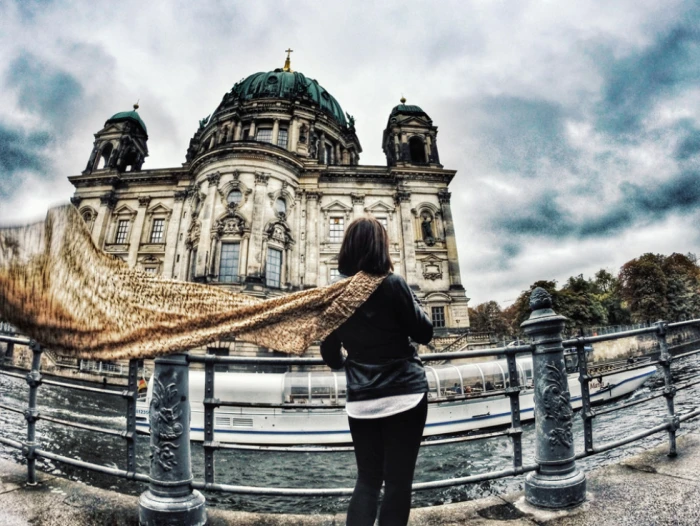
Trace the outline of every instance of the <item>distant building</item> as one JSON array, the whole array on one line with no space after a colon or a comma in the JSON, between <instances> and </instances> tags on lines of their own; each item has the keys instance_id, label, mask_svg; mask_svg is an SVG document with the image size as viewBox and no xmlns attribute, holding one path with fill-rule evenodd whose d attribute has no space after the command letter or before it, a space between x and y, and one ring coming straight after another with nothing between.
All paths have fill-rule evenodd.
<instances>
[{"instance_id":1,"label":"distant building","mask_svg":"<svg viewBox=\"0 0 700 526\"><path fill-rule=\"evenodd\" d=\"M448 186L456 171L444 169L439 160L436 125L420 107L402 102L390 111L382 140L387 166L360 166L361 145L355 131L354 120L318 82L291 70L288 57L283 69L252 74L232 87L212 114L202 119L190 142L183 166L150 170L142 168L148 153L148 131L137 110L114 114L97 133L85 171L69 178L76 189L73 201L91 230L96 245L126 261L131 266L169 278L197 281L263 297L329 284L337 274L337 256L346 226L355 218L371 213L387 228L395 267L422 300L438 331L446 335L464 332L469 326L467 299L461 280Z\"/></svg>"}]
</instances>

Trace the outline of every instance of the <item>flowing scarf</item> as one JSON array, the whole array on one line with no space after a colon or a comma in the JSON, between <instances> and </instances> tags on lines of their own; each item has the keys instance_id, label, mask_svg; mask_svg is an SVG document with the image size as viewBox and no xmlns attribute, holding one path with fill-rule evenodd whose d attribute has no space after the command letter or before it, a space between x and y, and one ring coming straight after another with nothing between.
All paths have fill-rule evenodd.
<instances>
[{"instance_id":1,"label":"flowing scarf","mask_svg":"<svg viewBox=\"0 0 700 526\"><path fill-rule=\"evenodd\" d=\"M301 354L315 341L323 339L345 321L372 293L385 277L360 273L326 287L315 288L268 299L262 299L208 285L165 279L131 268L119 258L104 253L96 247L83 220L71 204L50 209L45 221L25 226L0 229L0 319L11 323L24 335L53 351L81 358L106 359L143 358L184 351L232 336L239 340L293 354Z\"/></svg>"}]
</instances>

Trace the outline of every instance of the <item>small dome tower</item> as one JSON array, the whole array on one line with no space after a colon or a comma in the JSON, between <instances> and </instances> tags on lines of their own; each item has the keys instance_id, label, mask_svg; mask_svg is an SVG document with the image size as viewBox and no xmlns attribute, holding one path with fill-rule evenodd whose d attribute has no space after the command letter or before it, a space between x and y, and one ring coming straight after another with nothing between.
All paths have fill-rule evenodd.
<instances>
[{"instance_id":1,"label":"small dome tower","mask_svg":"<svg viewBox=\"0 0 700 526\"><path fill-rule=\"evenodd\" d=\"M441 167L436 143L437 127L433 125L432 120L419 106L411 105L406 105L406 99L401 97L401 104L394 107L390 114L386 129L384 130L382 146L387 159L387 166L428 165Z\"/></svg>"},{"instance_id":2,"label":"small dome tower","mask_svg":"<svg viewBox=\"0 0 700 526\"><path fill-rule=\"evenodd\" d=\"M148 154L147 142L148 138L146 125L137 113L138 104L134 104L132 111L121 112L114 115L106 121L102 130L95 134L94 146L85 170L84 174L99 170L115 170L120 172L129 171L140 171L145 158Z\"/></svg>"}]
</instances>

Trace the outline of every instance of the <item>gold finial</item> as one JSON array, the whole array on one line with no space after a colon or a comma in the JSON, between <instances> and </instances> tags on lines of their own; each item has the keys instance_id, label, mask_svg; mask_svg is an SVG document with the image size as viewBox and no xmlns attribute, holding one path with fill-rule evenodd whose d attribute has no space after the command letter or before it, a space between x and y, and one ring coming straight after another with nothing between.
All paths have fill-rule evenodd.
<instances>
[{"instance_id":1,"label":"gold finial","mask_svg":"<svg viewBox=\"0 0 700 526\"><path fill-rule=\"evenodd\" d=\"M290 48L284 51L288 54L287 55L283 69L283 71L288 72L292 72L290 60L290 53L294 51Z\"/></svg>"},{"instance_id":2,"label":"gold finial","mask_svg":"<svg viewBox=\"0 0 700 526\"><path fill-rule=\"evenodd\" d=\"M139 106L139 103L140 99L133 105L133 109L136 110L138 110Z\"/></svg>"},{"instance_id":3,"label":"gold finial","mask_svg":"<svg viewBox=\"0 0 700 526\"><path fill-rule=\"evenodd\" d=\"M402 95L401 99L400 100L401 103L404 104L406 103L406 98Z\"/></svg>"}]
</instances>

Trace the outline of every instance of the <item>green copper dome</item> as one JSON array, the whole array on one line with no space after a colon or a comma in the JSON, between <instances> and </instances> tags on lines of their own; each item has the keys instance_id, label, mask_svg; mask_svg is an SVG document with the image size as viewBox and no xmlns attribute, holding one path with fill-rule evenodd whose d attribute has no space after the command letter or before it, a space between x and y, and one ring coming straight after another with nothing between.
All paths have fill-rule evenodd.
<instances>
[{"instance_id":1,"label":"green copper dome","mask_svg":"<svg viewBox=\"0 0 700 526\"><path fill-rule=\"evenodd\" d=\"M419 106L413 105L400 104L394 107L391 112L391 116L399 113L406 114L418 114L427 115Z\"/></svg>"},{"instance_id":2,"label":"green copper dome","mask_svg":"<svg viewBox=\"0 0 700 526\"><path fill-rule=\"evenodd\" d=\"M132 120L139 124L142 128L145 133L147 133L147 129L145 124L135 109L131 111L119 112L107 120L105 124L112 122L120 122L126 120Z\"/></svg>"},{"instance_id":3,"label":"green copper dome","mask_svg":"<svg viewBox=\"0 0 700 526\"><path fill-rule=\"evenodd\" d=\"M329 114L342 126L348 126L344 112L336 99L315 80L306 78L302 73L276 69L270 72L260 72L251 75L233 86L230 95L241 100L249 100L259 98L307 99L319 106L325 112Z\"/></svg>"}]
</instances>

